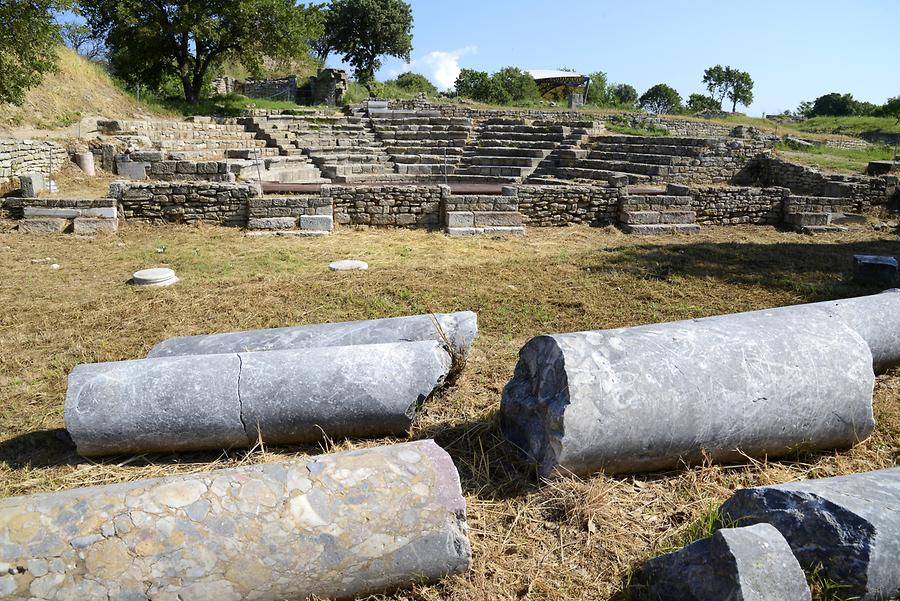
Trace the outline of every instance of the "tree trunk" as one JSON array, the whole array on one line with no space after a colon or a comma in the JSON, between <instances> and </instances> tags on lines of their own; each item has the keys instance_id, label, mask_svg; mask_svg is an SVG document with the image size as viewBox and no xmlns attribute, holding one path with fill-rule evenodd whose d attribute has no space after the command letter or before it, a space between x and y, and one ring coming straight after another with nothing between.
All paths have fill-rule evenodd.
<instances>
[{"instance_id":1,"label":"tree trunk","mask_svg":"<svg viewBox=\"0 0 900 601\"><path fill-rule=\"evenodd\" d=\"M733 102L733 104L732 113L736 112L736 108L737 100L736 98Z\"/></svg>"}]
</instances>

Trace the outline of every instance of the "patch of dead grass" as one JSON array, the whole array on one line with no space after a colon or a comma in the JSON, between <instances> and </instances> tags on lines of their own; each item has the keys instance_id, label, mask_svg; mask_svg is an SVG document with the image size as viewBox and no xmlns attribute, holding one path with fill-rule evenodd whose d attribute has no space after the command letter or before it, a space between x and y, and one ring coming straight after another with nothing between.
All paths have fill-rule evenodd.
<instances>
[{"instance_id":1,"label":"patch of dead grass","mask_svg":"<svg viewBox=\"0 0 900 601\"><path fill-rule=\"evenodd\" d=\"M526 239L456 239L420 231L342 230L329 237L313 239L249 238L230 228L126 225L117 235L87 240L70 236L26 237L11 231L13 222L0 222L0 267L4 276L0 296L0 497L291 458L299 455L376 445L401 439L327 441L314 446L160 456L121 457L98 462L78 458L60 428L67 373L78 363L142 357L155 343L170 336L468 309L478 311L480 334L457 384L429 401L411 432L414 438L433 437L454 457L466 494L474 555L472 572L435 585L376 599L553 599L602 600L620 598L631 573L649 557L684 543L735 488L862 471L895 465L900 454L900 377L895 373L878 378L875 401L878 426L873 437L851 450L802 455L777 461L751 460L735 465L701 465L663 473L611 477L561 478L539 484L534 467L512 452L499 433L496 416L502 389L512 374L517 351L529 338L542 333L627 326L871 293L847 282L852 253L900 254L896 235L864 231L812 238L761 227L708 228L692 237L634 238L606 228L530 229ZM125 284L136 269L172 265L183 280L172 288L142 290ZM368 272L329 273L329 261L354 257L370 263ZM62 266L57 272L30 260L48 257Z\"/></svg>"}]
</instances>

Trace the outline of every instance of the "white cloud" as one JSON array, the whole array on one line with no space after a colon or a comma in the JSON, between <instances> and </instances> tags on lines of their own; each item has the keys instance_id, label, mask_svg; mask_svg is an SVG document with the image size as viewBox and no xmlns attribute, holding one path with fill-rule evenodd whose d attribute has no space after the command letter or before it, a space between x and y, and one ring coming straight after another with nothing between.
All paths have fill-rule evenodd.
<instances>
[{"instance_id":1,"label":"white cloud","mask_svg":"<svg viewBox=\"0 0 900 601\"><path fill-rule=\"evenodd\" d=\"M466 47L451 51L433 51L413 60L404 66L402 70L395 69L391 70L391 76L395 77L404 72L409 71L420 73L425 76L441 90L446 90L452 88L461 70L459 62L463 56L477 54L477 46L466 46Z\"/></svg>"}]
</instances>

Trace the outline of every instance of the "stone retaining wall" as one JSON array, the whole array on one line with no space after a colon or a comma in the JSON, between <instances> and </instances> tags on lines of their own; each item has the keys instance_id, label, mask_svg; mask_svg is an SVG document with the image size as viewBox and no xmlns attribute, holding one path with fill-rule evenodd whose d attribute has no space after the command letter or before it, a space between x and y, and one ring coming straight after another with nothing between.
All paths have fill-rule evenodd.
<instances>
[{"instance_id":1,"label":"stone retaining wall","mask_svg":"<svg viewBox=\"0 0 900 601\"><path fill-rule=\"evenodd\" d=\"M782 211L784 199L791 193L786 187L771 187L701 186L691 189L692 207L696 214L696 223L726 225L743 224L774 225L782 222Z\"/></svg>"},{"instance_id":2,"label":"stone retaining wall","mask_svg":"<svg viewBox=\"0 0 900 601\"><path fill-rule=\"evenodd\" d=\"M206 223L240 227L246 226L248 217L248 200L259 195L256 185L246 184L202 182L157 183L116 182L111 185L110 196L117 199L123 215L126 219L152 223Z\"/></svg>"},{"instance_id":3,"label":"stone retaining wall","mask_svg":"<svg viewBox=\"0 0 900 601\"><path fill-rule=\"evenodd\" d=\"M335 222L342 225L362 225L412 227L438 227L440 220L441 189L438 185L357 187L345 187L334 185L322 186L321 192L322 198L329 198L333 204Z\"/></svg>"},{"instance_id":4,"label":"stone retaining wall","mask_svg":"<svg viewBox=\"0 0 900 601\"><path fill-rule=\"evenodd\" d=\"M652 115L627 113L609 115L604 119L609 123L628 127L643 128L653 127L666 129L671 136L704 138L713 137L730 137L736 126L708 121L698 121L678 119Z\"/></svg>"},{"instance_id":5,"label":"stone retaining wall","mask_svg":"<svg viewBox=\"0 0 900 601\"><path fill-rule=\"evenodd\" d=\"M57 172L70 158L65 148L55 143L48 141L41 141L6 139L0 139L0 191L15 189L19 184L13 179L17 176L32 172L38 172L48 177L53 172Z\"/></svg>"},{"instance_id":6,"label":"stone retaining wall","mask_svg":"<svg viewBox=\"0 0 900 601\"><path fill-rule=\"evenodd\" d=\"M583 185L546 186L534 185L518 186L519 211L526 225L537 227L577 224L586 224L594 226L603 226L617 223L617 210L620 188Z\"/></svg>"}]
</instances>

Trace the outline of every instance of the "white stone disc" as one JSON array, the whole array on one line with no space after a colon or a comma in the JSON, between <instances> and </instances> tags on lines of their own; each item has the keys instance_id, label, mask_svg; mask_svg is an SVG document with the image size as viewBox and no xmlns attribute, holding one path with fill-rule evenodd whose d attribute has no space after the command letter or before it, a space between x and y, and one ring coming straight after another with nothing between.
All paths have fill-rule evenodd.
<instances>
[{"instance_id":1,"label":"white stone disc","mask_svg":"<svg viewBox=\"0 0 900 601\"><path fill-rule=\"evenodd\" d=\"M133 281L135 285L142 286L167 286L176 283L178 280L174 271L169 268L152 268L138 271L133 274Z\"/></svg>"},{"instance_id":2,"label":"white stone disc","mask_svg":"<svg viewBox=\"0 0 900 601\"><path fill-rule=\"evenodd\" d=\"M330 263L329 269L333 271L360 270L368 270L368 265L366 262L358 260L341 260Z\"/></svg>"}]
</instances>

